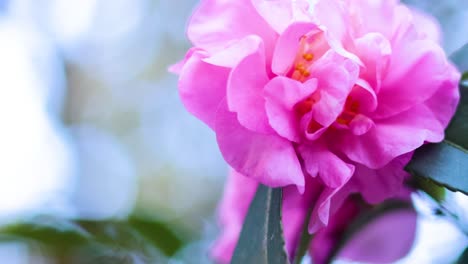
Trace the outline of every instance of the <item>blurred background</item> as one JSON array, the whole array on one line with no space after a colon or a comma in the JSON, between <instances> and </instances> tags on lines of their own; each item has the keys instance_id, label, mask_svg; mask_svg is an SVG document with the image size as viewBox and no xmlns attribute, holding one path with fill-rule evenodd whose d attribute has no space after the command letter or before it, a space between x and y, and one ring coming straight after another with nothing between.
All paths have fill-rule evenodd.
<instances>
[{"instance_id":1,"label":"blurred background","mask_svg":"<svg viewBox=\"0 0 468 264\"><path fill-rule=\"evenodd\" d=\"M216 205L222 194L226 168L217 148L214 134L204 125L186 112L181 105L176 88L177 78L167 72L167 67L182 58L189 45L185 35L185 24L197 0L0 0L0 90L5 92L0 98L0 225L12 232L46 241L42 244L33 239L0 238L0 263L22 264L27 263L210 263L208 251L218 231L216 223ZM418 231L418 241L412 253L400 263L452 263L468 244L466 237L456 224L431 213L431 203L423 196L416 196L416 203L422 214ZM444 32L444 47L449 55L468 41L468 2L464 0L408 0L407 2L436 16ZM451 194L448 198L459 214L468 218L467 202L459 195ZM87 244L90 229L100 233L103 238L99 243ZM79 219L79 225L65 219ZM146 247L153 242L157 247Z\"/></svg>"}]
</instances>

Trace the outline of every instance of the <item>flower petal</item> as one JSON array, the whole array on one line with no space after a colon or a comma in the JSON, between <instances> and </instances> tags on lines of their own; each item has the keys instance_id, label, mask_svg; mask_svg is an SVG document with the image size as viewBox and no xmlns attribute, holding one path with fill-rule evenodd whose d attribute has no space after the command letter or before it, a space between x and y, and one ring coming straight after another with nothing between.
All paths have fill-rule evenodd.
<instances>
[{"instance_id":1,"label":"flower petal","mask_svg":"<svg viewBox=\"0 0 468 264\"><path fill-rule=\"evenodd\" d=\"M319 176L326 185L331 188L337 188L344 185L354 173L354 166L345 162L329 150L323 142L319 142L309 145L303 145L298 148L299 153L304 161L306 171L313 177Z\"/></svg>"},{"instance_id":2,"label":"flower petal","mask_svg":"<svg viewBox=\"0 0 468 264\"><path fill-rule=\"evenodd\" d=\"M358 136L362 135L366 133L374 126L374 122L369 118L363 115L359 114L355 117L354 117L352 121L350 122L349 127L353 134Z\"/></svg>"},{"instance_id":3,"label":"flower petal","mask_svg":"<svg viewBox=\"0 0 468 264\"><path fill-rule=\"evenodd\" d=\"M259 13L265 20L276 32L280 34L284 32L287 27L294 21L309 21L310 19L307 13L307 4L305 0L294 1L286 0L252 0L253 4Z\"/></svg>"},{"instance_id":4,"label":"flower petal","mask_svg":"<svg viewBox=\"0 0 468 264\"><path fill-rule=\"evenodd\" d=\"M433 96L435 92L447 84L447 79L450 75L449 65L442 48L432 41L426 40L418 40L405 43L394 49L388 74L383 81L381 89L378 95L379 103L378 108L371 118L385 118L405 111L412 107L425 101Z\"/></svg>"},{"instance_id":5,"label":"flower petal","mask_svg":"<svg viewBox=\"0 0 468 264\"><path fill-rule=\"evenodd\" d=\"M320 32L317 26L309 22L295 22L288 27L282 35L278 38L276 46L274 52L272 63L272 70L275 74L280 75L286 75L290 71L299 49L300 39L306 34L315 31Z\"/></svg>"},{"instance_id":6,"label":"flower petal","mask_svg":"<svg viewBox=\"0 0 468 264\"><path fill-rule=\"evenodd\" d=\"M262 53L264 53L264 47L263 40L259 37L255 35L249 35L241 39L233 42L223 49L219 51L214 53L209 57L202 59L206 62L218 66L232 68L236 67L239 63L241 61L246 57L262 49ZM266 55L262 54L263 58Z\"/></svg>"},{"instance_id":7,"label":"flower petal","mask_svg":"<svg viewBox=\"0 0 468 264\"><path fill-rule=\"evenodd\" d=\"M250 131L240 125L237 120L235 113L229 112L226 106L221 106L217 114L216 121L216 132L218 144L222 154L227 163L232 166L235 170L270 187L277 187L291 185L296 185L302 192L304 187L304 178L300 164L291 142L276 135L261 134Z\"/></svg>"},{"instance_id":8,"label":"flower petal","mask_svg":"<svg viewBox=\"0 0 468 264\"><path fill-rule=\"evenodd\" d=\"M289 78L279 76L269 82L265 88L264 92L265 96L266 104L265 103L266 110L270 124L275 131L280 135L292 141L298 142L300 140L299 125L299 119L294 110L295 105L310 96L317 88L317 79L312 79L304 83L299 82Z\"/></svg>"},{"instance_id":9,"label":"flower petal","mask_svg":"<svg viewBox=\"0 0 468 264\"><path fill-rule=\"evenodd\" d=\"M415 26L416 30L419 34L421 38L426 38L438 43L441 43L442 37L442 31L439 24L436 19L432 17L427 15L420 11L415 9L410 9L413 16L413 22Z\"/></svg>"},{"instance_id":10,"label":"flower petal","mask_svg":"<svg viewBox=\"0 0 468 264\"><path fill-rule=\"evenodd\" d=\"M208 64L201 59L207 56L199 52L194 52L186 61L181 70L178 86L181 99L188 111L204 122L214 130L215 117L218 106L225 96L226 90L226 85L229 73L229 69Z\"/></svg>"},{"instance_id":11,"label":"flower petal","mask_svg":"<svg viewBox=\"0 0 468 264\"><path fill-rule=\"evenodd\" d=\"M241 0L237 1L223 0L202 0L194 12L189 23L187 33L189 38L194 45L208 51L210 54L223 49L231 42L242 39L248 35L258 35L265 41L267 50L272 53L274 45L274 41L277 36L276 32L266 23L253 6L250 0Z\"/></svg>"},{"instance_id":12,"label":"flower petal","mask_svg":"<svg viewBox=\"0 0 468 264\"><path fill-rule=\"evenodd\" d=\"M371 169L363 165L356 164L355 174L348 184L353 185L352 189L356 192L361 194L366 201L371 204L378 204L390 198L396 198L398 197L403 198L408 195L408 189L405 187L404 182L410 175L404 169L412 157L413 152L397 157L385 166L380 169Z\"/></svg>"},{"instance_id":13,"label":"flower petal","mask_svg":"<svg viewBox=\"0 0 468 264\"><path fill-rule=\"evenodd\" d=\"M381 83L386 74L390 62L390 58L392 50L390 42L380 33L373 32L365 35L355 40L354 43L356 53L364 64L360 74L360 78L365 79L377 94L380 89Z\"/></svg>"},{"instance_id":14,"label":"flower petal","mask_svg":"<svg viewBox=\"0 0 468 264\"><path fill-rule=\"evenodd\" d=\"M417 214L415 210L409 209L402 209L387 213L374 220L362 229L358 231L346 245L340 253L339 258L347 259L367 263L394 263L408 254L412 247L415 239L416 233Z\"/></svg>"},{"instance_id":15,"label":"flower petal","mask_svg":"<svg viewBox=\"0 0 468 264\"><path fill-rule=\"evenodd\" d=\"M358 78L359 66L352 61L343 57L335 52L330 50L318 60L313 65L310 70L313 76L318 79L318 89L320 92L320 100L313 106L313 118L324 127L330 126L342 112L347 98Z\"/></svg>"},{"instance_id":16,"label":"flower petal","mask_svg":"<svg viewBox=\"0 0 468 264\"><path fill-rule=\"evenodd\" d=\"M444 136L444 126L435 117L432 111L425 105L421 104L416 106L405 112L387 119L375 121L375 126L364 135L358 136L351 133L342 133L336 135L336 147L340 149L352 160L373 169L381 168L400 155L410 152L421 146L425 142L438 142L442 140Z\"/></svg>"},{"instance_id":17,"label":"flower petal","mask_svg":"<svg viewBox=\"0 0 468 264\"><path fill-rule=\"evenodd\" d=\"M226 96L229 110L237 113L237 117L241 125L253 131L263 133L272 132L265 109L265 100L263 97L263 90L268 81L268 77L266 71L264 51L262 41L257 37L252 37L251 41L256 43L257 47L253 52L240 61L238 65L233 69L229 77Z\"/></svg>"}]
</instances>

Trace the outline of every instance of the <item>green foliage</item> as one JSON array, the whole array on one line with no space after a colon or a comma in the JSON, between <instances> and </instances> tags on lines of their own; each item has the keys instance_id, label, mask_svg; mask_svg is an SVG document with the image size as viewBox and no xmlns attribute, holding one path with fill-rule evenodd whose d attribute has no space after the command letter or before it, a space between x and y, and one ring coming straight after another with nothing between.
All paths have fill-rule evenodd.
<instances>
[{"instance_id":1,"label":"green foliage","mask_svg":"<svg viewBox=\"0 0 468 264\"><path fill-rule=\"evenodd\" d=\"M74 222L62 220L50 217L40 217L33 220L21 223L14 224L0 229L0 240L5 241L16 239L20 239L32 241L39 241L45 245L55 247L59 250L63 250L83 245L87 243L92 239L92 235L82 227Z\"/></svg>"},{"instance_id":2,"label":"green foliage","mask_svg":"<svg viewBox=\"0 0 468 264\"><path fill-rule=\"evenodd\" d=\"M424 177L453 191L459 191L468 195L468 170L465 165L468 164L468 153L464 150L454 146L447 142L442 142L444 143L426 145L417 150L412 160L407 168L412 174L418 177Z\"/></svg>"},{"instance_id":3,"label":"green foliage","mask_svg":"<svg viewBox=\"0 0 468 264\"><path fill-rule=\"evenodd\" d=\"M307 215L309 215L308 216L304 222L304 224L301 236L299 245L296 251L296 255L294 257L294 264L300 264L304 256L306 255L310 245L311 239L312 241L313 236L309 234L308 229L308 224L310 220L312 210L310 210Z\"/></svg>"},{"instance_id":4,"label":"green foliage","mask_svg":"<svg viewBox=\"0 0 468 264\"><path fill-rule=\"evenodd\" d=\"M153 262L164 256L172 256L184 246L185 241L178 236L174 229L175 227L154 219L146 218L137 215L133 215L126 220L109 220L103 221L81 220L69 220L50 217L38 217L24 222L11 225L0 228L0 241L13 241L18 240L42 246L50 255L55 256L67 263L96 263L98 258L100 263L116 263L115 259L119 259L119 263L142 263Z\"/></svg>"},{"instance_id":5,"label":"green foliage","mask_svg":"<svg viewBox=\"0 0 468 264\"><path fill-rule=\"evenodd\" d=\"M232 264L243 264L247 263L264 264L284 264L289 263L284 247L284 241L281 223L281 213L282 191L279 187L275 189L260 185L254 198L251 204L242 229L239 240L232 259Z\"/></svg>"}]
</instances>

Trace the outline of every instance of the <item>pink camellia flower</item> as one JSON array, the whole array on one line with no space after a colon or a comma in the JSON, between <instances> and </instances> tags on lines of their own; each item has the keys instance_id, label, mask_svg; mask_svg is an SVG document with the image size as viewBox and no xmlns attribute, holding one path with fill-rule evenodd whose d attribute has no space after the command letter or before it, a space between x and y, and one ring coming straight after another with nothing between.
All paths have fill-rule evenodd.
<instances>
[{"instance_id":1,"label":"pink camellia flower","mask_svg":"<svg viewBox=\"0 0 468 264\"><path fill-rule=\"evenodd\" d=\"M409 209L392 211L370 223L354 235L352 240L345 244L339 252L338 257L354 261L370 263L393 263L407 254L412 247L415 238L416 222L416 211ZM258 186L257 182L232 170L228 177L223 199L220 205L219 215L222 232L215 244L212 252L215 259L222 263L229 263L240 235L243 223ZM328 226L316 232L310 246L310 254L316 264L325 264L352 222L360 214L369 210L371 206L359 199L347 196L353 191L347 185L339 196L341 200L334 203L336 207L334 217L330 219ZM321 187L314 178L309 178L306 182L305 194L298 193L295 187L285 187L283 193L282 221L287 252L290 258L294 258L296 249L300 240L303 226L310 204L315 202ZM392 197L402 200L410 200L410 190L402 189ZM375 183L372 187L384 193L389 193L380 185Z\"/></svg>"},{"instance_id":2,"label":"pink camellia flower","mask_svg":"<svg viewBox=\"0 0 468 264\"><path fill-rule=\"evenodd\" d=\"M448 61L439 43L440 38L439 29L434 20L393 0L202 0L189 22L187 34L193 45L182 62L172 67L172 71L180 73L179 92L185 107L214 130L223 157L230 166L251 181L274 187L285 187L285 201L283 210L291 210L294 217L305 219L305 209L313 208L309 231L316 232L327 225L349 193L360 193L368 203L378 203L401 192L406 174L403 169L415 149L427 142L440 142L444 136L444 130L455 111L459 99L458 84L460 74ZM297 226L285 226L286 237L289 232ZM233 228L227 236L235 234Z\"/></svg>"},{"instance_id":3,"label":"pink camellia flower","mask_svg":"<svg viewBox=\"0 0 468 264\"><path fill-rule=\"evenodd\" d=\"M401 188L403 177L395 177L404 166L391 166L403 155L409 155L424 143L442 141L444 131L456 108L459 98L457 83L461 75L448 61L438 42L440 38L437 24L421 13L412 11L395 0L320 0L316 1L290 0L203 0L193 14L188 27L188 36L194 46L183 61L171 68L180 74L179 85L180 96L187 109L214 130L223 157L232 168L253 180L274 187L294 185L300 192L304 192L306 178L312 177L325 186L320 189L319 204L309 226L312 233L328 223L331 200L352 177L363 184L380 181L389 191ZM383 194L360 188L366 199L377 200Z\"/></svg>"}]
</instances>

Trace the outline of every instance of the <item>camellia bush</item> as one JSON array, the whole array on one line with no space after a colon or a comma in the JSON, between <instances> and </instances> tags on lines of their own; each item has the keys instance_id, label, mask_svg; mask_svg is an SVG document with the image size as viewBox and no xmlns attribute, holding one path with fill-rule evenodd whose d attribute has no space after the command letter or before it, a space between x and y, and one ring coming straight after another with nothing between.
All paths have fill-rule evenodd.
<instances>
[{"instance_id":1,"label":"camellia bush","mask_svg":"<svg viewBox=\"0 0 468 264\"><path fill-rule=\"evenodd\" d=\"M179 75L180 97L188 111L204 122L215 132L220 151L231 170L218 214L222 231L211 253L219 263L299 263L307 251L316 264L329 263L338 258L367 263L392 263L405 256L411 250L415 237L417 215L410 196L419 189L425 191L441 202L443 187L468 194L468 86L463 81L468 62L466 45L449 59L441 47L441 33L434 19L395 0L273 0L205 0L200 2L188 24L187 35L193 45L182 61L170 68Z\"/></svg>"}]
</instances>

